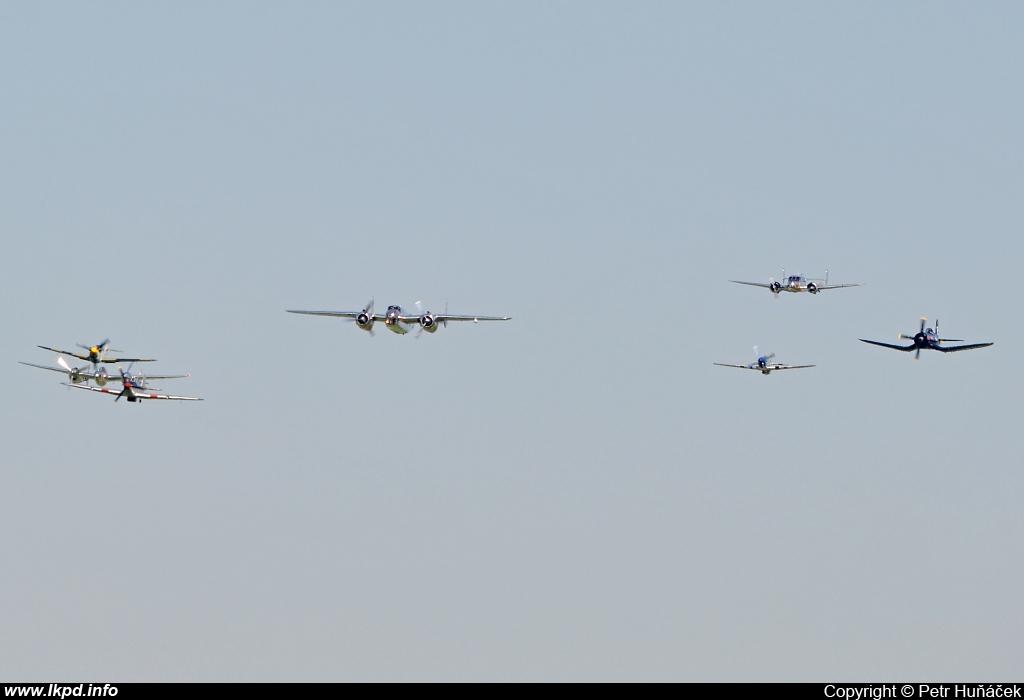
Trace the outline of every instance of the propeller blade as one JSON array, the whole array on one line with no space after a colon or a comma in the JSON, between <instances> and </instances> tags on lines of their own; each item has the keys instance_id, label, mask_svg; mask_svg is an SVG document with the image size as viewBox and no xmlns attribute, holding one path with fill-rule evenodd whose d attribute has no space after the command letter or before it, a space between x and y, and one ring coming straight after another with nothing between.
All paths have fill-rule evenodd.
<instances>
[{"instance_id":1,"label":"propeller blade","mask_svg":"<svg viewBox=\"0 0 1024 700\"><path fill-rule=\"evenodd\" d=\"M126 387L122 389L122 390L115 399L115 403L123 396L124 396L127 390L127 387Z\"/></svg>"},{"instance_id":2,"label":"propeller blade","mask_svg":"<svg viewBox=\"0 0 1024 700\"><path fill-rule=\"evenodd\" d=\"M364 313L368 313L367 314L372 316L374 303L374 298L372 296L364 309Z\"/></svg>"},{"instance_id":3,"label":"propeller blade","mask_svg":"<svg viewBox=\"0 0 1024 700\"><path fill-rule=\"evenodd\" d=\"M919 360L921 349L922 348L918 347L915 354L915 361Z\"/></svg>"},{"instance_id":4,"label":"propeller blade","mask_svg":"<svg viewBox=\"0 0 1024 700\"><path fill-rule=\"evenodd\" d=\"M414 305L416 308L419 315L423 315L423 309L421 301L417 300Z\"/></svg>"},{"instance_id":5,"label":"propeller blade","mask_svg":"<svg viewBox=\"0 0 1024 700\"><path fill-rule=\"evenodd\" d=\"M67 363L62 356L59 356L57 362L60 366L70 373L74 371Z\"/></svg>"},{"instance_id":6,"label":"propeller blade","mask_svg":"<svg viewBox=\"0 0 1024 700\"><path fill-rule=\"evenodd\" d=\"M368 332L371 337L375 337L375 332L371 327L370 329L369 327Z\"/></svg>"},{"instance_id":7,"label":"propeller blade","mask_svg":"<svg viewBox=\"0 0 1024 700\"><path fill-rule=\"evenodd\" d=\"M923 332L925 328L926 320L923 316L920 320L921 322L920 327L920 331L918 332Z\"/></svg>"}]
</instances>

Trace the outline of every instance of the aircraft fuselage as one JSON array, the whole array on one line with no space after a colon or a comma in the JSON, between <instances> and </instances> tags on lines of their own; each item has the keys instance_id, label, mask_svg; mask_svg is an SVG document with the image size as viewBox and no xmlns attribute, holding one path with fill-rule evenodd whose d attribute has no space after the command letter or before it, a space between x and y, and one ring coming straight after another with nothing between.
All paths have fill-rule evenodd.
<instances>
[{"instance_id":1,"label":"aircraft fuselage","mask_svg":"<svg viewBox=\"0 0 1024 700\"><path fill-rule=\"evenodd\" d=\"M388 307L385 317L384 322L388 329L397 334L407 334L408 330L402 322L401 318L403 314L401 306L393 305Z\"/></svg>"}]
</instances>

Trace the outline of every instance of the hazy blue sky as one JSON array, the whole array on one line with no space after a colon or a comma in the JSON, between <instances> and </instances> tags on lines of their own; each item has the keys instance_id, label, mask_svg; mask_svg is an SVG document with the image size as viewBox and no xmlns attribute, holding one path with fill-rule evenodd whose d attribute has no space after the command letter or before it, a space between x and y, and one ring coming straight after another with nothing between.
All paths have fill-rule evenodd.
<instances>
[{"instance_id":1,"label":"hazy blue sky","mask_svg":"<svg viewBox=\"0 0 1024 700\"><path fill-rule=\"evenodd\" d=\"M7 680L1004 680L1020 675L1024 647L1021 305L1024 204L1024 7L1019 3L529 3L1 3L0 15L0 222L6 393L0 405L0 678ZM205 403L132 405L61 387L57 377L16 364L56 360L35 345L69 346L111 338L115 348L161 359L152 369L194 376L161 388L205 397ZM359 309L372 294L379 303L515 317L510 323L453 326L418 340L283 312L287 308ZM996 345L966 354L910 356L859 343L915 330L920 316L940 319L943 335ZM765 280L785 268L866 287L779 299L727 279ZM819 366L769 377L711 365L751 362L753 344L784 362Z\"/></svg>"}]
</instances>

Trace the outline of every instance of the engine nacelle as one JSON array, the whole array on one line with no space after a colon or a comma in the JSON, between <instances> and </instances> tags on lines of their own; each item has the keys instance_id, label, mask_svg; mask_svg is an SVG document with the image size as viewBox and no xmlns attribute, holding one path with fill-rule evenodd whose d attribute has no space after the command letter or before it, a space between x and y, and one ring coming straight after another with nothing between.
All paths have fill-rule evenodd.
<instances>
[{"instance_id":1,"label":"engine nacelle","mask_svg":"<svg viewBox=\"0 0 1024 700\"><path fill-rule=\"evenodd\" d=\"M371 331L374 323L374 318L365 312L361 312L355 317L355 321L358 327L367 331Z\"/></svg>"},{"instance_id":2,"label":"engine nacelle","mask_svg":"<svg viewBox=\"0 0 1024 700\"><path fill-rule=\"evenodd\" d=\"M772 292L777 294L782 290L782 285L778 281L774 281L770 283L770 288Z\"/></svg>"},{"instance_id":3,"label":"engine nacelle","mask_svg":"<svg viewBox=\"0 0 1024 700\"><path fill-rule=\"evenodd\" d=\"M818 289L815 283L811 282L807 284L807 291L812 294L816 294L818 291Z\"/></svg>"},{"instance_id":4,"label":"engine nacelle","mask_svg":"<svg viewBox=\"0 0 1024 700\"><path fill-rule=\"evenodd\" d=\"M419 317L419 323L422 329L427 332L432 333L436 332L437 328L436 318L431 313L426 313Z\"/></svg>"}]
</instances>

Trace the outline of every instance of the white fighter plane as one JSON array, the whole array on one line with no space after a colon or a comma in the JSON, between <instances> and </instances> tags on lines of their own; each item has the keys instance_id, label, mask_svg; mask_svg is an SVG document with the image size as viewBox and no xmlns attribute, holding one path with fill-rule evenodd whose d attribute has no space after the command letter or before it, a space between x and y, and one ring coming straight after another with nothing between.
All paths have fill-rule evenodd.
<instances>
[{"instance_id":1,"label":"white fighter plane","mask_svg":"<svg viewBox=\"0 0 1024 700\"><path fill-rule=\"evenodd\" d=\"M770 360L775 357L775 353L771 353L763 356L759 353L757 346L754 346L754 351L757 358L755 362L747 365L740 365L717 363L712 363L718 366L730 367L754 370L760 371L762 374L766 375L775 370L810 368L816 365L799 365L795 366L778 363L771 363Z\"/></svg>"},{"instance_id":2,"label":"white fighter plane","mask_svg":"<svg viewBox=\"0 0 1024 700\"><path fill-rule=\"evenodd\" d=\"M372 297L365 308L359 311L324 311L286 310L290 313L344 318L353 321L359 328L368 332L373 336L373 326L375 322L383 322L388 330L401 335L408 333L412 327L419 326L417 337L424 331L434 334L440 324L446 327L449 321L508 321L511 317L452 315L447 312L447 300L445 306L445 313L434 313L422 310L420 302L416 302L417 314L406 314L401 307L396 305L389 306L385 314L374 314L373 309L374 301Z\"/></svg>"},{"instance_id":3,"label":"white fighter plane","mask_svg":"<svg viewBox=\"0 0 1024 700\"><path fill-rule=\"evenodd\" d=\"M115 389L85 386L81 384L65 384L65 386L106 394L116 394L115 403L122 397L126 398L128 402L140 402L144 400L202 401L204 399L192 397L150 393L159 389L151 389L146 386L146 378L132 375L120 369L122 388L119 392Z\"/></svg>"},{"instance_id":4,"label":"white fighter plane","mask_svg":"<svg viewBox=\"0 0 1024 700\"><path fill-rule=\"evenodd\" d=\"M59 356L57 362L60 367L53 367L24 362L19 362L24 365L66 374L69 380L74 384L88 383L91 379L100 387L105 386L108 381L117 383L121 376L108 374L106 367L102 366L92 372L83 367L77 368L71 367L63 357ZM144 384L146 379L154 379L158 380L169 379L186 378L191 375L153 375L141 378Z\"/></svg>"},{"instance_id":5,"label":"white fighter plane","mask_svg":"<svg viewBox=\"0 0 1024 700\"><path fill-rule=\"evenodd\" d=\"M828 271L826 270L824 278L808 278L800 274L787 276L783 270L782 278L784 282L779 282L773 277L769 277L769 283L760 283L730 280L730 282L769 289L777 300L779 292L783 291L796 293L807 292L814 294L824 290L850 287L863 286L862 284L845 284L829 285L828 280Z\"/></svg>"}]
</instances>

